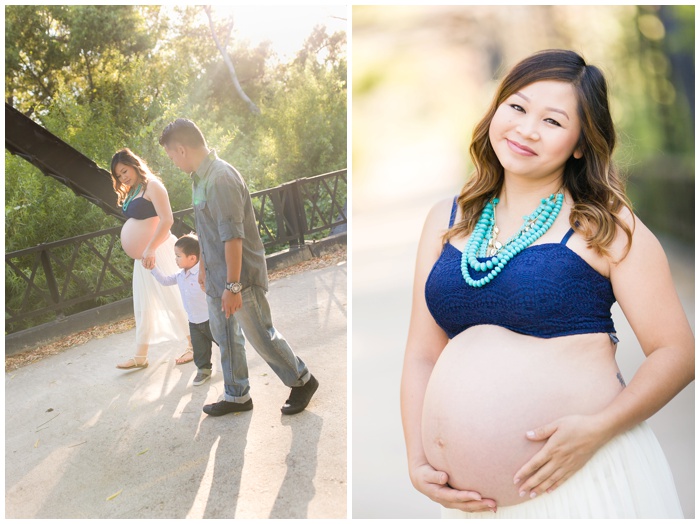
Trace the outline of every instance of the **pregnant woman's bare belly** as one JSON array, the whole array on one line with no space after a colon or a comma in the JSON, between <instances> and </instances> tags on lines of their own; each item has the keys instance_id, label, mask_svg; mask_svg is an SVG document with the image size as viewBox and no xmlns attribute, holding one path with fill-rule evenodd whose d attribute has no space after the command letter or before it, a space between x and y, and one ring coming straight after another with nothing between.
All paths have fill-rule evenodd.
<instances>
[{"instance_id":1,"label":"pregnant woman's bare belly","mask_svg":"<svg viewBox=\"0 0 700 524\"><path fill-rule=\"evenodd\" d=\"M159 217L151 217L153 218L139 219L129 218L124 224L121 231L121 243L123 248L127 255L133 259L141 259L143 254L155 231L159 222Z\"/></svg>"},{"instance_id":2,"label":"pregnant woman's bare belly","mask_svg":"<svg viewBox=\"0 0 700 524\"><path fill-rule=\"evenodd\" d=\"M530 499L520 498L513 481L514 475L544 444L527 441L525 435L527 431L566 415L595 413L608 404L621 390L613 346L607 334L590 334L544 339L521 335L496 326L487 325L470 328L450 341L443 351L432 373L425 395L422 424L423 444L428 461L435 469L448 472L450 485L456 488L478 491L484 498L493 498L501 506L513 505Z\"/></svg>"}]
</instances>

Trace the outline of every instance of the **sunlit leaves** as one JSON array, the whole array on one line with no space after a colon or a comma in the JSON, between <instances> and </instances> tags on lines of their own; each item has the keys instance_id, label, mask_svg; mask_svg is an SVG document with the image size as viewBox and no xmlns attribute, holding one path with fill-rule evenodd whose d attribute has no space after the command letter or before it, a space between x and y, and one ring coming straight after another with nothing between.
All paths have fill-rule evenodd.
<instances>
[{"instance_id":1,"label":"sunlit leaves","mask_svg":"<svg viewBox=\"0 0 700 524\"><path fill-rule=\"evenodd\" d=\"M178 117L190 118L200 126L212 148L241 171L253 191L295 178L310 176L346 167L346 52L344 32L331 35L316 27L293 63L281 63L268 43L255 46L232 38L227 49L245 91L265 114L255 118L234 92L231 81L211 35L200 6L169 7L153 6L6 6L6 99L55 134L106 169L115 150L127 146L143 157L166 184L174 211L191 207L190 178L171 163L157 142L164 125ZM6 237L13 250L97 230L106 222L101 211L17 157L6 156ZM64 209L60 223L44 227L47 209Z\"/></svg>"}]
</instances>

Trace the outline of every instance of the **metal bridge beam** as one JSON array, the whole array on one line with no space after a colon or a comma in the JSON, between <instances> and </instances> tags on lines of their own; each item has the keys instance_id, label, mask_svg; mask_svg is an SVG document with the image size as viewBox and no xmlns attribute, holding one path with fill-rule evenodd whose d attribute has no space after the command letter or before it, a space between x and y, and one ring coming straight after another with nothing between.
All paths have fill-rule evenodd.
<instances>
[{"instance_id":1,"label":"metal bridge beam","mask_svg":"<svg viewBox=\"0 0 700 524\"><path fill-rule=\"evenodd\" d=\"M76 195L86 198L105 212L124 221L125 218L117 204L117 198L113 188L110 173L35 122L13 107L6 103L5 136L5 148L12 153L23 158L41 170L44 174L57 180L71 189Z\"/></svg>"}]
</instances>

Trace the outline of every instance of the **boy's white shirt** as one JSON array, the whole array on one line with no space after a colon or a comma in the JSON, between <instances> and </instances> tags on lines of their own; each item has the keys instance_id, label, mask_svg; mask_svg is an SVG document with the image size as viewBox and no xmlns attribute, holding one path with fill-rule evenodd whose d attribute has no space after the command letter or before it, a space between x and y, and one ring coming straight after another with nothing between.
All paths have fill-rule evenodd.
<instances>
[{"instance_id":1,"label":"boy's white shirt","mask_svg":"<svg viewBox=\"0 0 700 524\"><path fill-rule=\"evenodd\" d=\"M206 295L199 285L198 280L199 264L196 264L188 270L182 269L178 273L166 276L155 266L151 271L152 274L161 285L169 286L177 284L179 288L185 310L187 314L189 322L199 324L209 320L209 316Z\"/></svg>"}]
</instances>

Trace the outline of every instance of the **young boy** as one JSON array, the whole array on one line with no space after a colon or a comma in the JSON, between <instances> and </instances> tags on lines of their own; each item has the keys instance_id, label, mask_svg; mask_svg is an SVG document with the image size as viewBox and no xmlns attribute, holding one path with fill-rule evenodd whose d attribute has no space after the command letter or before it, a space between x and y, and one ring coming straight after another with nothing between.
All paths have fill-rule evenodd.
<instances>
[{"instance_id":1,"label":"young boy","mask_svg":"<svg viewBox=\"0 0 700 524\"><path fill-rule=\"evenodd\" d=\"M166 276L155 267L152 269L151 273L161 285L167 286L178 285L188 318L195 365L199 370L192 384L197 386L202 384L211 377L212 369L211 356L214 339L210 330L208 308L206 296L198 281L200 248L197 236L193 234L181 236L175 243L174 248L176 263L182 270L178 273Z\"/></svg>"}]
</instances>

